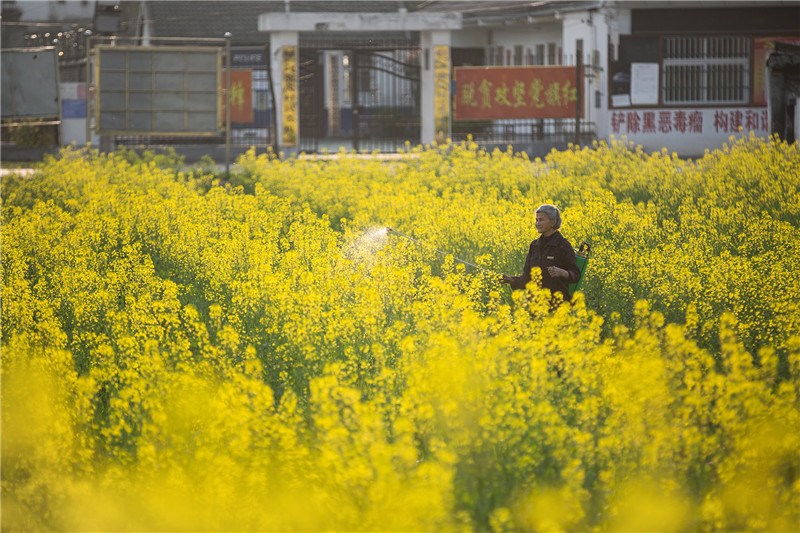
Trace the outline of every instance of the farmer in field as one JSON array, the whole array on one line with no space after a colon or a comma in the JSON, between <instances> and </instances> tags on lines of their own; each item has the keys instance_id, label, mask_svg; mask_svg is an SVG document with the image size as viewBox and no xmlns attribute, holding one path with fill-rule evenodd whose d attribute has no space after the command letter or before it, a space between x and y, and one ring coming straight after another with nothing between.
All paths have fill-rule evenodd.
<instances>
[{"instance_id":1,"label":"farmer in field","mask_svg":"<svg viewBox=\"0 0 800 533\"><path fill-rule=\"evenodd\" d=\"M561 226L561 216L557 207L549 204L543 204L535 211L535 227L541 236L531 243L524 265L522 276L510 276L503 274L501 282L510 284L512 289L524 289L527 283L531 281L531 268L536 267L541 268L541 286L550 290L553 294L560 293L565 301L571 301L568 284L575 283L580 277L580 272L577 264L574 250L568 240L558 231Z\"/></svg>"}]
</instances>

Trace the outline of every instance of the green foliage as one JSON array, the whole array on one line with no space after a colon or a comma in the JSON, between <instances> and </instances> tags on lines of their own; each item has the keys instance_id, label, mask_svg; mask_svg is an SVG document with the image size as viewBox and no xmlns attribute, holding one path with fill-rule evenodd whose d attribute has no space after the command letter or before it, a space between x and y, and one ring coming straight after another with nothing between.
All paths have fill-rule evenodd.
<instances>
[{"instance_id":1,"label":"green foliage","mask_svg":"<svg viewBox=\"0 0 800 533\"><path fill-rule=\"evenodd\" d=\"M45 124L46 125L26 124L24 120L19 124L2 128L3 140L15 143L17 147L26 148L47 148L55 146L58 141L58 126ZM33 119L29 122L35 122L41 119Z\"/></svg>"}]
</instances>

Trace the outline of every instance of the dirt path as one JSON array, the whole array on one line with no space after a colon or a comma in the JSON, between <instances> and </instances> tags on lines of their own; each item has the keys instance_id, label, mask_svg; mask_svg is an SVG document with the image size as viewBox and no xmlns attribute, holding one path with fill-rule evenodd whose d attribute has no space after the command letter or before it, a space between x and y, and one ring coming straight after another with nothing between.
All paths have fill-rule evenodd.
<instances>
[{"instance_id":1,"label":"dirt path","mask_svg":"<svg viewBox=\"0 0 800 533\"><path fill-rule=\"evenodd\" d=\"M36 170L32 168L2 168L0 171L0 178L3 177L14 174L22 176L28 176L32 175Z\"/></svg>"}]
</instances>

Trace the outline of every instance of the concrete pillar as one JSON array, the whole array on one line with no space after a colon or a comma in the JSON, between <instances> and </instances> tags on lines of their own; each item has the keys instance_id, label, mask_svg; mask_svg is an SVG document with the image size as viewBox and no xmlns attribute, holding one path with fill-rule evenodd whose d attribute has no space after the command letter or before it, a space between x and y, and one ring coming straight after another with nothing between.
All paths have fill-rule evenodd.
<instances>
[{"instance_id":1,"label":"concrete pillar","mask_svg":"<svg viewBox=\"0 0 800 533\"><path fill-rule=\"evenodd\" d=\"M275 110L279 151L286 153L296 153L298 145L299 121L299 33L295 31L274 31L270 34L270 73L272 80L276 106Z\"/></svg>"},{"instance_id":2,"label":"concrete pillar","mask_svg":"<svg viewBox=\"0 0 800 533\"><path fill-rule=\"evenodd\" d=\"M594 47L596 43L593 33L593 14L591 18L589 12L582 11L565 14L563 20L563 52L566 65L576 65L576 49L578 40L582 40L584 73L588 74L591 70L589 67L593 64ZM584 77L582 86L583 116L583 121L596 121L598 116L593 112L594 100L594 80ZM603 36L604 42L607 37L605 33Z\"/></svg>"},{"instance_id":3,"label":"concrete pillar","mask_svg":"<svg viewBox=\"0 0 800 533\"><path fill-rule=\"evenodd\" d=\"M610 121L608 104L609 96L609 81L608 77L609 67L609 51L608 42L614 31L613 26L615 22L615 13L611 10L600 10L595 14L592 35L592 58L594 62L590 86L591 94L586 94L590 99L591 116L596 125L598 138L603 139L608 138Z\"/></svg>"},{"instance_id":4,"label":"concrete pillar","mask_svg":"<svg viewBox=\"0 0 800 533\"><path fill-rule=\"evenodd\" d=\"M328 135L337 136L341 135L341 126L340 119L343 100L343 91L344 85L343 81L342 56L341 52L326 52L325 71L326 89L325 100L327 104L328 112Z\"/></svg>"},{"instance_id":5,"label":"concrete pillar","mask_svg":"<svg viewBox=\"0 0 800 533\"><path fill-rule=\"evenodd\" d=\"M450 93L451 77L451 67L450 50L451 36L450 31L421 31L420 37L422 53L421 76L421 144L429 144L435 141L443 142L450 137L451 125L451 97Z\"/></svg>"}]
</instances>

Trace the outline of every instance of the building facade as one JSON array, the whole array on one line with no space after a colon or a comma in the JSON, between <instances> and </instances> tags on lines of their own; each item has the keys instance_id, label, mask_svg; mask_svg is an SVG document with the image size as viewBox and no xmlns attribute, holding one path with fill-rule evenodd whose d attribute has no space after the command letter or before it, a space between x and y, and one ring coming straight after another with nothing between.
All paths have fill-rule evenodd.
<instances>
[{"instance_id":1,"label":"building facade","mask_svg":"<svg viewBox=\"0 0 800 533\"><path fill-rule=\"evenodd\" d=\"M697 156L707 149L716 148L741 131L764 136L773 132L768 108L769 96L767 58L777 42L800 44L800 9L796 3L781 2L733 3L718 7L704 2L693 8L644 4L616 9L616 30L611 33L612 52L609 56L609 106L606 116L607 135L622 136L650 151L664 147L682 155Z\"/></svg>"},{"instance_id":2,"label":"building facade","mask_svg":"<svg viewBox=\"0 0 800 533\"><path fill-rule=\"evenodd\" d=\"M589 125L596 139L625 138L651 152L665 149L683 156L698 156L727 142L730 136L750 132L762 136L771 134L767 59L776 42L800 44L800 3L794 2L615 2L540 2L535 4L516 2L427 2L424 11L410 12L403 7L394 13L361 13L354 17L330 13L263 13L259 18L259 30L268 34L273 57L273 79L286 81L278 50L299 46L308 32L387 32L399 29L420 33L421 57L430 58L445 47L451 69L466 65L490 67L577 65L579 52L584 69L582 93L582 121ZM437 71L428 58L421 69L421 143L429 143L455 132L452 111L436 111ZM514 144L515 148L535 152L534 132L539 128L545 151L558 142L555 120L532 121L505 119L488 126L502 133L493 137L500 144ZM280 82L275 88L279 101L284 98ZM286 122L279 105L278 115L281 125ZM791 93L786 101L795 102L798 95ZM337 107L346 108L347 101L340 101ZM443 133L443 117L449 128ZM292 108L290 101L282 109Z\"/></svg>"},{"instance_id":3,"label":"building facade","mask_svg":"<svg viewBox=\"0 0 800 533\"><path fill-rule=\"evenodd\" d=\"M775 131L788 140L798 137L796 60L781 59L782 77L771 76L767 62L777 43L800 46L800 1L568 1L413 1L335 2L296 0L223 2L149 1L125 2L75 2L3 2L3 47L42 45L44 19L72 19L72 26L45 32L66 55L63 68L72 68L65 81L70 120L80 120L77 101L88 94L82 74L86 72L82 33L88 27L107 36L127 36L144 46L159 46L158 39L200 39L232 33L232 66L248 83L246 90L252 109L233 125L233 133L244 142L266 142L286 152L346 149L396 151L406 142L425 144L470 135L484 145L508 146L537 155L575 143L625 138L649 151L666 150L691 157L723 145L731 135L752 132L763 137ZM499 118L466 121L457 114L458 69L482 68L496 76L501 68L511 84L517 67L573 67L576 76L569 86L579 103L574 117L549 115L538 119L506 112ZM487 105L508 105L498 83L486 97Z\"/></svg>"}]
</instances>

